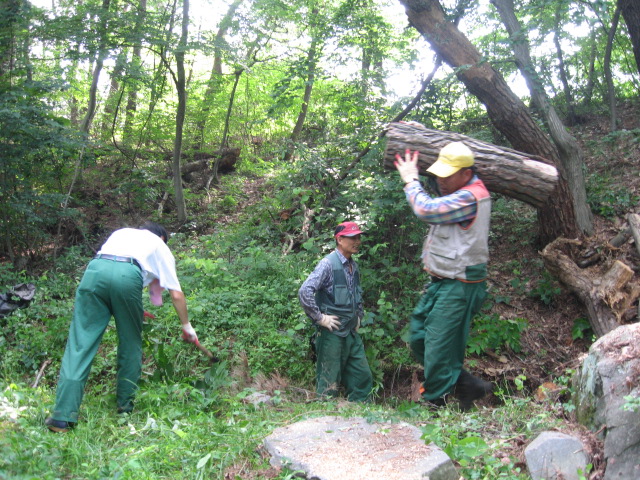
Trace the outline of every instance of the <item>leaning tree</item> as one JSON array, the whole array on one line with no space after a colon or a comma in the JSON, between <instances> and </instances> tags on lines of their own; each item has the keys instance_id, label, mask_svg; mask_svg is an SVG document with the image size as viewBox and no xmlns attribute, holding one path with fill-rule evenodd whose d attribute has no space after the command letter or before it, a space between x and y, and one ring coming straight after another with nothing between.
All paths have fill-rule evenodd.
<instances>
[{"instance_id":1,"label":"leaning tree","mask_svg":"<svg viewBox=\"0 0 640 480\"><path fill-rule=\"evenodd\" d=\"M557 167L559 172L559 179L556 191L545 205L537 209L538 217L539 240L545 244L560 236L575 237L581 233L577 222L572 194L566 179L566 171L560 160L557 148L536 123L526 106L510 88L501 74L491 66L464 34L453 23L448 20L442 7L437 0L399 0L405 7L408 18L412 26L420 32L439 56L456 71L456 75L465 85L467 89L485 105L489 118L499 131L503 133L514 149L546 159Z\"/></svg>"}]
</instances>

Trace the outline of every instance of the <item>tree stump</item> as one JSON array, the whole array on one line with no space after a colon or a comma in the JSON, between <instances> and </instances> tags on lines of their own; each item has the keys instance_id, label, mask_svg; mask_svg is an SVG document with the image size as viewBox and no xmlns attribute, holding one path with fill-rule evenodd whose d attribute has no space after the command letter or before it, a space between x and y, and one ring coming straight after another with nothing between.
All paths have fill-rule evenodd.
<instances>
[{"instance_id":1,"label":"tree stump","mask_svg":"<svg viewBox=\"0 0 640 480\"><path fill-rule=\"evenodd\" d=\"M614 260L605 271L593 271L580 268L572 259L583 244L578 240L573 240L560 237L552 242L544 248L541 254L548 271L558 278L567 288L578 296L586 307L589 322L596 336L601 337L618 327L622 318L640 296L640 283L634 279L634 270L619 260Z\"/></svg>"},{"instance_id":2,"label":"tree stump","mask_svg":"<svg viewBox=\"0 0 640 480\"><path fill-rule=\"evenodd\" d=\"M556 187L558 180L558 174L555 167L544 162L542 158L528 155L518 151L484 142L456 133L429 129L416 122L396 122L388 125L386 131L387 143L383 163L385 168L395 170L394 162L396 152L403 156L406 149L419 151L419 171L424 176L428 167L436 161L441 148L453 141L461 141L471 149L475 158L475 164L478 174L489 190L517 199L538 208L542 207Z\"/></svg>"}]
</instances>

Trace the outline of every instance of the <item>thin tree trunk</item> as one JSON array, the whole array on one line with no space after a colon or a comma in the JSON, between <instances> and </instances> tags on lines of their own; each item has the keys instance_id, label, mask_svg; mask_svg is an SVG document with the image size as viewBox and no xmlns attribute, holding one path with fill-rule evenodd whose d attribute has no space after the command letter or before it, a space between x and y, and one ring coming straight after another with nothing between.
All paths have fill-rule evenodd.
<instances>
[{"instance_id":1,"label":"thin tree trunk","mask_svg":"<svg viewBox=\"0 0 640 480\"><path fill-rule=\"evenodd\" d=\"M217 156L215 160L211 177L207 183L207 189L212 180L213 180L216 185L219 181L218 176L218 172L221 158L226 147L227 147L228 139L229 125L237 87L240 78L244 70L240 69L235 72L235 78L231 94L230 95L229 103L225 120L223 135L220 148L220 155Z\"/></svg>"},{"instance_id":2,"label":"thin tree trunk","mask_svg":"<svg viewBox=\"0 0 640 480\"><path fill-rule=\"evenodd\" d=\"M125 109L125 120L123 130L123 141L126 145L132 134L133 122L135 118L135 113L137 109L137 94L136 81L139 74L138 71L141 64L142 34L141 30L147 14L146 8L147 4L147 0L139 0L138 9L136 17L136 22L134 28L134 43L132 51L132 56L129 71L129 78L131 82L131 73L134 72L133 87L129 86L128 91L127 103Z\"/></svg>"},{"instance_id":3,"label":"thin tree trunk","mask_svg":"<svg viewBox=\"0 0 640 480\"><path fill-rule=\"evenodd\" d=\"M231 25L231 22L237 10L244 0L235 0L229 7L226 14L221 21L214 41L214 60L212 70L202 102L202 108L198 119L196 123L195 132L194 145L196 150L201 150L204 139L204 135L206 123L210 109L211 99L220 83L220 79L223 75L222 66L222 54L224 50L225 37ZM217 183L217 174L215 180Z\"/></svg>"},{"instance_id":4,"label":"thin tree trunk","mask_svg":"<svg viewBox=\"0 0 640 480\"><path fill-rule=\"evenodd\" d=\"M560 40L560 35L563 30L560 8L561 8L560 2L556 8L555 19L554 40L554 44L556 48L556 54L558 61L558 66L559 74L563 87L567 109L567 116L569 125L576 125L576 115L573 103L573 97L569 83Z\"/></svg>"},{"instance_id":5,"label":"thin tree trunk","mask_svg":"<svg viewBox=\"0 0 640 480\"><path fill-rule=\"evenodd\" d=\"M604 70L607 86L607 91L610 114L610 131L613 132L617 130L617 123L616 100L615 89L611 69L611 56L615 35L619 21L620 15L620 6L617 5L612 19L612 23L609 30L604 59Z\"/></svg>"},{"instance_id":6,"label":"thin tree trunk","mask_svg":"<svg viewBox=\"0 0 640 480\"><path fill-rule=\"evenodd\" d=\"M511 90L504 79L485 59L461 32L445 17L443 9L437 0L399 0L405 7L410 22L427 40L438 55L455 70L458 77L472 93L485 105L489 117L498 130L503 133L514 149L547 159L559 167L560 178L557 191L545 206L538 210L539 241L545 244L559 236L575 237L579 232L572 197L556 149L535 122L524 104Z\"/></svg>"},{"instance_id":7,"label":"thin tree trunk","mask_svg":"<svg viewBox=\"0 0 640 480\"><path fill-rule=\"evenodd\" d=\"M2 22L0 25L0 78L9 85L13 72L17 55L16 34L17 26L21 21L21 9L23 4L22 0L2 0L0 3L0 10L2 17Z\"/></svg>"},{"instance_id":8,"label":"thin tree trunk","mask_svg":"<svg viewBox=\"0 0 640 480\"><path fill-rule=\"evenodd\" d=\"M284 161L290 161L295 150L295 145L298 140L304 124L308 110L314 83L319 51L319 33L312 30L312 41L308 52L306 61L307 71L305 86L301 108L295 125L290 138L290 143L284 156ZM314 25L319 11L316 6L311 13Z\"/></svg>"},{"instance_id":9,"label":"thin tree trunk","mask_svg":"<svg viewBox=\"0 0 640 480\"><path fill-rule=\"evenodd\" d=\"M182 29L181 38L177 49L175 53L176 61L177 77L175 80L178 99L178 105L176 115L176 124L173 157L173 169L174 191L178 220L181 224L187 222L187 216L186 205L183 191L181 173L181 157L183 138L183 130L186 112L186 82L184 62L187 44L189 21L189 0L183 0L183 8Z\"/></svg>"},{"instance_id":10,"label":"thin tree trunk","mask_svg":"<svg viewBox=\"0 0 640 480\"><path fill-rule=\"evenodd\" d=\"M544 87L537 74L530 55L529 44L522 27L516 17L512 0L491 0L492 4L496 7L511 39L518 67L521 73L525 79L531 94L532 100L541 113L559 153L559 159L566 174L567 182L573 194L572 196L577 223L581 232L590 236L593 232L592 214L586 200L586 186L583 174L584 163L581 150L576 140L567 131L556 111L549 101L544 91Z\"/></svg>"},{"instance_id":11,"label":"thin tree trunk","mask_svg":"<svg viewBox=\"0 0 640 480\"><path fill-rule=\"evenodd\" d=\"M97 100L97 92L99 80L107 52L106 42L107 20L110 4L110 0L103 0L102 8L104 14L101 19L100 32L100 42L96 56L96 60L93 71L92 80L89 92L89 99L86 113L80 125L80 129L83 134L88 137L95 113ZM72 179L67 194L62 203L62 213L66 211L72 193L76 182L80 174L82 162L86 146L82 146L77 158ZM57 239L59 238L62 224L58 221L58 225L53 257L56 258L57 254Z\"/></svg>"},{"instance_id":12,"label":"thin tree trunk","mask_svg":"<svg viewBox=\"0 0 640 480\"><path fill-rule=\"evenodd\" d=\"M123 96L119 93L120 89L120 84L119 79L122 75L125 67L127 53L123 50L117 55L116 63L111 76L110 87L103 109L104 113L100 129L100 136L103 141L107 141L110 137L114 135L114 130L117 120L117 109L116 107L119 103L119 99Z\"/></svg>"},{"instance_id":13,"label":"thin tree trunk","mask_svg":"<svg viewBox=\"0 0 640 480\"><path fill-rule=\"evenodd\" d=\"M592 99L595 80L595 64L597 53L597 30L593 29L590 35L590 47L589 66L587 74L587 83L585 89L584 99L582 103L583 106L590 106Z\"/></svg>"}]
</instances>

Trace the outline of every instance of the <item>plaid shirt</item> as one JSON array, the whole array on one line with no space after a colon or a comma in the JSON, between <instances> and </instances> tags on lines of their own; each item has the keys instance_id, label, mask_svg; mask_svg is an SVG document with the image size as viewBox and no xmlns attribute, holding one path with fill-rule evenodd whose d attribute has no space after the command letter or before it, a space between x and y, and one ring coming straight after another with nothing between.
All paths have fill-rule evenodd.
<instances>
[{"instance_id":1,"label":"plaid shirt","mask_svg":"<svg viewBox=\"0 0 640 480\"><path fill-rule=\"evenodd\" d=\"M468 190L460 189L453 193L442 197L432 198L423 188L419 181L412 181L405 185L404 189L407 200L418 218L430 224L443 224L460 223L471 220L476 217L477 209L477 201L473 194ZM478 180L475 175L468 184Z\"/></svg>"},{"instance_id":2,"label":"plaid shirt","mask_svg":"<svg viewBox=\"0 0 640 480\"><path fill-rule=\"evenodd\" d=\"M314 270L303 283L298 292L299 300L306 314L315 322L319 321L322 317L322 313L318 307L315 300L315 293L320 290L325 290L330 291L333 287L333 271L330 260L325 257L317 265ZM343 265L348 285L350 291L353 292L353 274L355 271L355 262L352 258L347 259L339 250L335 249ZM363 307L361 303L358 307L358 316L360 319L363 315Z\"/></svg>"}]
</instances>

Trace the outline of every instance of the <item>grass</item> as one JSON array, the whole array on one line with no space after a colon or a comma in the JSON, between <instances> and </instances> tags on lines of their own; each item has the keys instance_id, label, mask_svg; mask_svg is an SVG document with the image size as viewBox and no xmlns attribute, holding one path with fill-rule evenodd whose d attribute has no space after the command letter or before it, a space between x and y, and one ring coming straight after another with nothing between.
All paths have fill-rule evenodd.
<instances>
[{"instance_id":1,"label":"grass","mask_svg":"<svg viewBox=\"0 0 640 480\"><path fill-rule=\"evenodd\" d=\"M499 407L462 414L452 407L434 412L410 402L360 405L337 401L305 401L296 388L275 393L273 405L256 407L245 399L254 390L228 387L216 392L216 402L208 403L202 391L187 383L149 383L140 390L135 411L127 416L116 415L113 396L105 394L102 387L87 392L79 424L71 433L55 434L47 430L43 423L55 392L49 387L32 388L24 384L9 384L2 382L0 398L0 479L94 479L121 478L125 479L206 478L224 479L227 471L234 471L238 478L290 478L291 472L284 470L274 476L267 459L260 452L261 441L276 428L306 418L328 415L364 417L371 421L405 421L422 427L426 441L432 441L445 450L457 464L459 472L467 478L498 478L523 479L529 477L522 471L521 454L516 440L523 436L532 437L542 430L558 427L561 422L546 406L499 392L504 404Z\"/></svg>"},{"instance_id":2,"label":"grass","mask_svg":"<svg viewBox=\"0 0 640 480\"><path fill-rule=\"evenodd\" d=\"M224 360L212 368L198 351L180 341L178 322L170 303L149 309L157 316L145 325L143 378L132 415L119 417L115 411L114 376L116 334L112 326L107 330L89 377L78 426L69 434L52 434L43 424L54 402L56 378L71 315L73 294L81 269L81 259L61 258L61 265L69 259L68 275L60 271L29 280L37 281L37 296L29 307L11 313L0 331L0 479L229 479L293 479L292 471L274 472L258 447L274 429L308 417L328 415L359 416L375 421L407 421L424 429L425 441L434 442L448 453L465 479L528 478L522 471L522 436L532 440L541 430L559 427L564 415L561 407L551 416L546 407L529 400L522 391L510 392L508 380L499 389L500 406L462 415L453 408L432 412L416 404L386 395L381 379L378 401L368 405L311 401L305 393L312 389L313 365L306 355L308 326L295 297L297 286L316 261L308 254L282 256L270 249L237 240L250 237L239 232L235 237L172 238L182 285L188 293L189 311L202 342ZM382 284L375 303L368 308L373 324L363 326L363 336L372 356L371 366L382 379L382 368L398 369L411 364L405 344L399 339L404 306L386 295ZM255 391L267 391L275 397L273 406L255 407L245 398ZM29 386L44 360L52 360L37 388ZM3 283L10 286L10 273L4 272Z\"/></svg>"},{"instance_id":3,"label":"grass","mask_svg":"<svg viewBox=\"0 0 640 480\"><path fill-rule=\"evenodd\" d=\"M379 391L378 401L365 405L309 400L305 393L312 389L313 365L307 357L309 323L301 311L296 296L297 288L332 242L317 236L318 248L281 255L280 231L269 222L255 221L226 227L212 235L175 234L169 243L176 256L179 278L187 296L190 315L202 343L225 361L212 369L198 352L179 341L179 326L170 302L149 309L157 317L145 325L143 378L132 415L117 416L114 395L115 336L112 326L106 333L90 374L77 428L67 435L49 433L43 423L54 403L56 379L73 306L73 295L88 256L77 251L58 258L58 269L33 278L18 279L37 283L37 296L28 308L10 314L0 328L0 479L291 479L292 471L274 472L259 446L274 429L305 418L325 415L360 416L372 421L405 421L423 428L425 441L434 442L448 453L465 479L524 479L522 448L542 430L562 427L566 413L561 404L537 404L505 379L500 386L498 406L463 414L451 408L435 412ZM405 260L400 243L387 238L382 227L377 235L369 235L370 256L360 263L366 276L367 315L362 332L379 389L384 388L383 372L407 370L413 365L401 333L422 281L416 281L416 255ZM514 221L515 210L506 204L495 210L505 226L493 229L496 238L516 248L526 222ZM519 333L502 328L476 338L476 343L517 341ZM274 405L255 407L245 398L255 391L266 391L274 396ZM37 389L29 386L44 360L53 360ZM17 283L15 273L0 267L0 283L6 287ZM264 386L282 373L281 381Z\"/></svg>"}]
</instances>

